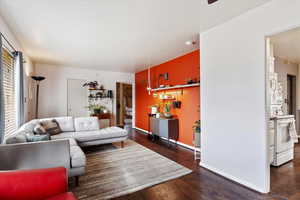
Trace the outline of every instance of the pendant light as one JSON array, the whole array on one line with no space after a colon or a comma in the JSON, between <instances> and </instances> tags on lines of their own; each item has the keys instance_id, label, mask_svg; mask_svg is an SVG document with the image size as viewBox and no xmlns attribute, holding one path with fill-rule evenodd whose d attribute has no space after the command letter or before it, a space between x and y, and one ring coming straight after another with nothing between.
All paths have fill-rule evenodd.
<instances>
[{"instance_id":1,"label":"pendant light","mask_svg":"<svg viewBox=\"0 0 300 200\"><path fill-rule=\"evenodd\" d=\"M150 57L148 60L148 83L147 87L148 95L151 95L151 89L152 91L151 84L151 65L149 61L150 61Z\"/></svg>"}]
</instances>

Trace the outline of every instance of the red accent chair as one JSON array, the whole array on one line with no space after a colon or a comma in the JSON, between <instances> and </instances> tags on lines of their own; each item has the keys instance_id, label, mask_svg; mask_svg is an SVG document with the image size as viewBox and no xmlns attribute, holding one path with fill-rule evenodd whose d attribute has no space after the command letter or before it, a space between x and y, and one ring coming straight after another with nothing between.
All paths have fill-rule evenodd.
<instances>
[{"instance_id":1,"label":"red accent chair","mask_svg":"<svg viewBox=\"0 0 300 200\"><path fill-rule=\"evenodd\" d=\"M57 168L41 169L28 170L6 171L0 172L0 199L3 200L78 200L71 192L67 192L68 186L68 180L67 173L66 169L62 167Z\"/></svg>"}]
</instances>

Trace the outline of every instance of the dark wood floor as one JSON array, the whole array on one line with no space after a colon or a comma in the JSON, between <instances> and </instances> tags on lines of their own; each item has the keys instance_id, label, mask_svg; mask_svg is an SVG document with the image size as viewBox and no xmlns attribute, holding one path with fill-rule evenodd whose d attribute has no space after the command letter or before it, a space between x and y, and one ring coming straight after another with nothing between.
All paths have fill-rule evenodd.
<instances>
[{"instance_id":1,"label":"dark wood floor","mask_svg":"<svg viewBox=\"0 0 300 200\"><path fill-rule=\"evenodd\" d=\"M300 146L296 146L296 155L295 160L279 168L271 168L271 192L267 195L263 195L224 178L209 171L199 166L199 161L194 161L193 152L181 147L167 148L167 144L161 141L154 143L148 140L146 135L141 133L138 131L132 131L130 138L140 144L176 162L192 170L192 173L183 177L172 180L122 197L115 198L115 200L195 200L193 199L202 200L284 200L288 199L293 200L300 199L300 164L299 160L300 156Z\"/></svg>"}]
</instances>

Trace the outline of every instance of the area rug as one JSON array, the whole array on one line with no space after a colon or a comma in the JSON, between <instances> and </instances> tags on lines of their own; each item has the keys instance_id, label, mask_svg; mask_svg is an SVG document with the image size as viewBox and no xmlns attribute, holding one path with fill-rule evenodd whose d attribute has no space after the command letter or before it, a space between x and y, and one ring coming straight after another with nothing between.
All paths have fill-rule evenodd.
<instances>
[{"instance_id":1,"label":"area rug","mask_svg":"<svg viewBox=\"0 0 300 200\"><path fill-rule=\"evenodd\" d=\"M186 175L192 172L192 171L182 166L171 160L164 157L157 153L138 144L131 140L126 140L124 148L108 146L100 147L102 148L95 151L89 151L87 154L87 165L86 174L80 177L80 185L72 190L80 200L96 200L109 199L129 194L160 183Z\"/></svg>"}]
</instances>

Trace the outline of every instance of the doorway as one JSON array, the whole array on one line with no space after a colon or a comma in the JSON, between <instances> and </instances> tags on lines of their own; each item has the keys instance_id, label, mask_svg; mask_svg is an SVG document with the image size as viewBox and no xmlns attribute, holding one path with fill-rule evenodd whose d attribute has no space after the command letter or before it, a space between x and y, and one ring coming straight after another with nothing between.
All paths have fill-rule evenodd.
<instances>
[{"instance_id":1,"label":"doorway","mask_svg":"<svg viewBox=\"0 0 300 200\"><path fill-rule=\"evenodd\" d=\"M117 82L116 85L116 112L117 126L123 127L126 128L131 128L132 124L132 85L130 84Z\"/></svg>"},{"instance_id":2,"label":"doorway","mask_svg":"<svg viewBox=\"0 0 300 200\"><path fill-rule=\"evenodd\" d=\"M296 118L296 76L294 75L289 75L288 73L287 78L287 102L286 100L287 106L287 113L290 115L294 115Z\"/></svg>"},{"instance_id":3,"label":"doorway","mask_svg":"<svg viewBox=\"0 0 300 200\"><path fill-rule=\"evenodd\" d=\"M88 103L87 98L88 95L87 92L86 88L83 87L83 84L87 82L86 80L76 79L68 79L67 82L67 114L68 116L79 117L83 117L88 116L87 103Z\"/></svg>"},{"instance_id":4,"label":"doorway","mask_svg":"<svg viewBox=\"0 0 300 200\"><path fill-rule=\"evenodd\" d=\"M300 147L298 143L298 137L300 120L299 116L300 106L300 54L300 28L295 29L283 32L267 37L267 46L266 59L267 63L266 92L267 101L266 106L266 111L268 115L268 126L267 130L269 155L270 173L271 177L270 182L272 191L281 190L282 187L286 187L286 183L292 183L292 181L300 177L300 171L296 169L300 166L296 159L300 156L299 151ZM278 177L284 177L286 182L285 185Z\"/></svg>"}]
</instances>

